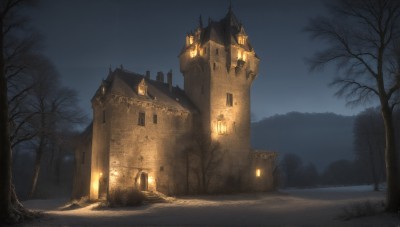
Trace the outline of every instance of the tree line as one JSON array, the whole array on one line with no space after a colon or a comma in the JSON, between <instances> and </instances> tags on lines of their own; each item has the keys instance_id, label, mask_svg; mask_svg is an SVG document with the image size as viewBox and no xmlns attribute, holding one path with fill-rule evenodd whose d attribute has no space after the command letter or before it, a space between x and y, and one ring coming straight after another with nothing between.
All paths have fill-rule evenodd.
<instances>
[{"instance_id":1,"label":"tree line","mask_svg":"<svg viewBox=\"0 0 400 227\"><path fill-rule=\"evenodd\" d=\"M365 184L372 184L375 191L382 190L381 185L386 182L385 155L385 138L384 125L380 113L379 108L368 108L356 116L353 128L354 144L354 160L342 159L331 162L322 172L318 172L314 163L310 163L304 164L300 156L296 154L290 153L283 155L279 163L280 177L280 187L307 187L330 186L356 185ZM395 131L397 138L400 134L400 111L396 111L394 115ZM398 150L400 141L396 141Z\"/></svg>"}]
</instances>

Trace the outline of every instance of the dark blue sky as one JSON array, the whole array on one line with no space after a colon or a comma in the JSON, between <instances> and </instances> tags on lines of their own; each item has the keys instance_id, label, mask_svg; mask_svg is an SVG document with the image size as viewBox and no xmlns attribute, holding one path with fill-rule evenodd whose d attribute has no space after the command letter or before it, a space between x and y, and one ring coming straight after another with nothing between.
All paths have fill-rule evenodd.
<instances>
[{"instance_id":1,"label":"dark blue sky","mask_svg":"<svg viewBox=\"0 0 400 227\"><path fill-rule=\"evenodd\" d=\"M110 66L118 67L122 64L128 70L140 73L150 70L153 79L157 71L173 70L174 82L183 88L182 78L177 57L184 43L186 33L196 28L201 13L203 20L206 25L209 18L218 20L225 16L230 1L176 1L148 0L144 1L120 0L44 0L31 15L32 25L45 36L45 54L54 62L62 77L65 85L75 88L79 92L82 107L91 115L90 100L102 79L106 77ZM337 71L329 68L322 72L310 73L304 59L319 49L324 48L323 44L310 40L307 33L302 31L311 17L327 14L321 0L292 0L268 1L254 0L238 1L232 0L233 12L243 24L253 46L261 60L259 74L253 85L251 110L256 119L292 111L307 112L332 112L345 115L354 115L366 107L350 108L345 106L345 101L333 96L335 89L327 87Z\"/></svg>"}]
</instances>

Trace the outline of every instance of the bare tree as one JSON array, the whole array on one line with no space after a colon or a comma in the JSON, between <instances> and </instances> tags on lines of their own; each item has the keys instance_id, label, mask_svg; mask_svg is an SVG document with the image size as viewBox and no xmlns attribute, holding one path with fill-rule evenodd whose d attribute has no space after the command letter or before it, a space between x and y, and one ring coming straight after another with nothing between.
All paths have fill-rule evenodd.
<instances>
[{"instance_id":1,"label":"bare tree","mask_svg":"<svg viewBox=\"0 0 400 227\"><path fill-rule=\"evenodd\" d=\"M208 193L210 184L212 180L216 178L219 174L224 155L224 151L221 149L220 145L217 141L213 141L207 136L200 133L195 135L194 142L192 149L188 150L187 155L192 156L192 158L189 157L188 160L191 159L190 168L198 178L198 184L199 188L202 193Z\"/></svg>"},{"instance_id":2,"label":"bare tree","mask_svg":"<svg viewBox=\"0 0 400 227\"><path fill-rule=\"evenodd\" d=\"M24 36L21 39L21 33L25 21L24 18L18 15L18 10L31 3L31 1L15 0L8 0L0 2L0 26L1 30L0 35L0 114L0 185L0 222L15 222L31 216L33 214L22 207L18 200L11 182L11 145L9 117L8 92L7 80L25 69L17 65L9 64L15 62L29 45L24 45L29 42L29 36Z\"/></svg>"},{"instance_id":3,"label":"bare tree","mask_svg":"<svg viewBox=\"0 0 400 227\"><path fill-rule=\"evenodd\" d=\"M358 115L355 120L354 127L354 144L355 152L357 159L367 167L371 174L372 181L374 184L374 190L377 191L379 190L379 183L384 180L385 171L384 168L384 159L385 141L383 121L379 115L379 111L373 108L369 108Z\"/></svg>"},{"instance_id":4,"label":"bare tree","mask_svg":"<svg viewBox=\"0 0 400 227\"><path fill-rule=\"evenodd\" d=\"M339 0L328 6L331 16L320 17L311 19L306 30L315 38L326 42L330 47L317 53L309 61L312 70L322 68L328 64L336 64L339 75L331 84L340 87L336 94L341 97L345 97L349 105L355 105L369 101L373 98L378 98L385 129L385 155L387 187L386 210L393 213L400 209L400 189L398 161L395 145L395 139L393 121L393 109L399 104L400 72L400 53L399 49L400 33L400 2L396 0L376 0L372 1L354 0Z\"/></svg>"},{"instance_id":5,"label":"bare tree","mask_svg":"<svg viewBox=\"0 0 400 227\"><path fill-rule=\"evenodd\" d=\"M29 98L32 113L36 113L34 119L33 128L37 130L37 135L34 140L35 144L35 160L31 188L29 195L32 198L36 189L38 177L40 172L42 159L46 149L50 143L62 143L60 136L62 135L61 131L66 131L74 126L85 122L85 116L78 106L78 102L77 93L72 89L62 87L58 73L51 63L46 58L42 57L43 58L38 58L34 64L36 65L35 71L32 71L33 82L34 86L29 92ZM51 152L49 156L55 156ZM50 152L55 151L51 148Z\"/></svg>"}]
</instances>

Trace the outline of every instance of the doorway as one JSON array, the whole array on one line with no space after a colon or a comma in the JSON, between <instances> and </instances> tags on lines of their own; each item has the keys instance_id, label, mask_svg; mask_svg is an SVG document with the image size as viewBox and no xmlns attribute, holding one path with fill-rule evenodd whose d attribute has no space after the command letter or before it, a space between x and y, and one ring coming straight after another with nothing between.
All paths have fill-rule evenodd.
<instances>
[{"instance_id":1,"label":"doorway","mask_svg":"<svg viewBox=\"0 0 400 227\"><path fill-rule=\"evenodd\" d=\"M140 190L143 191L147 191L148 189L148 174L144 172L142 172L140 176Z\"/></svg>"}]
</instances>

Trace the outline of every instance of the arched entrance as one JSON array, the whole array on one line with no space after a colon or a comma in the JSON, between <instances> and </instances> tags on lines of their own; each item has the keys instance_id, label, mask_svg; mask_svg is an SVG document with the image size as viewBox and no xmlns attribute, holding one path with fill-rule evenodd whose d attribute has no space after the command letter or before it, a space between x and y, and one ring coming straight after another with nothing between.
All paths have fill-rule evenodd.
<instances>
[{"instance_id":1,"label":"arched entrance","mask_svg":"<svg viewBox=\"0 0 400 227\"><path fill-rule=\"evenodd\" d=\"M143 191L147 191L148 189L148 174L144 172L142 172L140 176L140 190Z\"/></svg>"}]
</instances>

